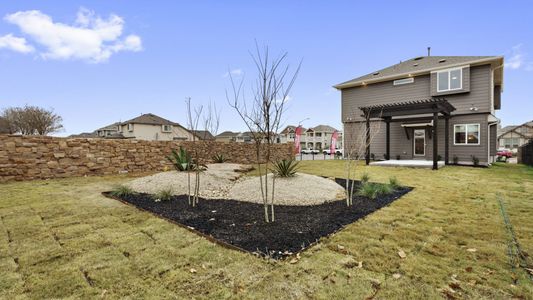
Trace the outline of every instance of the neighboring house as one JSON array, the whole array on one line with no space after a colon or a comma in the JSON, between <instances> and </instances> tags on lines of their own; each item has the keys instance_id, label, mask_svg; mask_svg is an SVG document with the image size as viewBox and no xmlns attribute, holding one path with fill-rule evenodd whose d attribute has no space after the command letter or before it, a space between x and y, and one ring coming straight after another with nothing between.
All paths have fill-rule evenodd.
<instances>
[{"instance_id":1,"label":"neighboring house","mask_svg":"<svg viewBox=\"0 0 533 300\"><path fill-rule=\"evenodd\" d=\"M253 133L249 131L245 131L247 132L242 132L238 133L235 137L235 142L250 143L254 142L253 141Z\"/></svg>"},{"instance_id":2,"label":"neighboring house","mask_svg":"<svg viewBox=\"0 0 533 300\"><path fill-rule=\"evenodd\" d=\"M117 122L110 125L97 129L95 132L98 137L109 137L115 135L119 132L121 123L119 122Z\"/></svg>"},{"instance_id":3,"label":"neighboring house","mask_svg":"<svg viewBox=\"0 0 533 300\"><path fill-rule=\"evenodd\" d=\"M236 141L236 137L239 133L240 132L224 131L216 136L215 139L216 141L225 142L234 142Z\"/></svg>"},{"instance_id":4,"label":"neighboring house","mask_svg":"<svg viewBox=\"0 0 533 300\"><path fill-rule=\"evenodd\" d=\"M344 125L344 145L357 146L366 140L366 126L371 129L368 137L371 142L365 154L368 163L372 152L376 158L390 158L432 160L435 169L439 157L447 162L456 161L466 164L472 164L476 157L480 164L487 165L495 160L496 152L496 133L499 120L495 116L495 111L500 109L503 80L503 56L423 56L417 57L334 86L341 91L342 111L342 121Z\"/></svg>"},{"instance_id":5,"label":"neighboring house","mask_svg":"<svg viewBox=\"0 0 533 300\"><path fill-rule=\"evenodd\" d=\"M302 134L300 140L300 144L302 149L328 149L331 144L331 139L334 132L337 131L338 135L336 144L336 148L342 148L342 132L338 130L333 127L326 125L319 125L308 129L302 128ZM280 143L295 142L295 134L296 126L290 125L282 130L278 136L277 142Z\"/></svg>"},{"instance_id":6,"label":"neighboring house","mask_svg":"<svg viewBox=\"0 0 533 300\"><path fill-rule=\"evenodd\" d=\"M499 147L509 149L516 153L519 147L527 143L531 140L533 140L533 121L530 121L518 126L513 125L502 128L498 133L498 143Z\"/></svg>"},{"instance_id":7,"label":"neighboring house","mask_svg":"<svg viewBox=\"0 0 533 300\"><path fill-rule=\"evenodd\" d=\"M181 140L192 140L193 134L185 128L179 124L149 113L150 114L145 114L127 121L123 122L119 125L119 130L117 134L120 133L125 138L132 138L142 140L158 141Z\"/></svg>"},{"instance_id":8,"label":"neighboring house","mask_svg":"<svg viewBox=\"0 0 533 300\"><path fill-rule=\"evenodd\" d=\"M11 133L10 130L9 122L4 118L0 117L0 134L9 134Z\"/></svg>"},{"instance_id":9,"label":"neighboring house","mask_svg":"<svg viewBox=\"0 0 533 300\"><path fill-rule=\"evenodd\" d=\"M98 134L97 136L96 132L97 131L90 133L89 132L85 132L78 134L69 135L68 138L98 138Z\"/></svg>"},{"instance_id":10,"label":"neighboring house","mask_svg":"<svg viewBox=\"0 0 533 300\"><path fill-rule=\"evenodd\" d=\"M197 139L202 140L215 140L215 138L211 133L211 132L204 130L194 130L196 131L192 131L195 135Z\"/></svg>"}]
</instances>

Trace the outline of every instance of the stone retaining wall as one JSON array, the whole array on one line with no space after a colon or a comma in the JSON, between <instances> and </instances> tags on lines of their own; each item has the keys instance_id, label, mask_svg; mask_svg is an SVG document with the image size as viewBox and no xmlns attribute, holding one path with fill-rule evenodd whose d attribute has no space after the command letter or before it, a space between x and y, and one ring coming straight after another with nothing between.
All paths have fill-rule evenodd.
<instances>
[{"instance_id":1,"label":"stone retaining wall","mask_svg":"<svg viewBox=\"0 0 533 300\"><path fill-rule=\"evenodd\" d=\"M0 183L12 180L25 180L70 177L90 175L105 175L129 172L146 172L167 170L172 167L165 157L174 149L179 149L180 145L190 151L196 148L201 158L210 161L215 154L223 154L230 162L247 164L255 163L255 148L254 144L234 143L225 143L210 141L206 142L202 141L193 142L181 141L150 141L128 140L90 139L79 138L75 139L38 136L16 136L0 135ZM293 144L274 144L272 156L274 160L292 158Z\"/></svg>"}]
</instances>

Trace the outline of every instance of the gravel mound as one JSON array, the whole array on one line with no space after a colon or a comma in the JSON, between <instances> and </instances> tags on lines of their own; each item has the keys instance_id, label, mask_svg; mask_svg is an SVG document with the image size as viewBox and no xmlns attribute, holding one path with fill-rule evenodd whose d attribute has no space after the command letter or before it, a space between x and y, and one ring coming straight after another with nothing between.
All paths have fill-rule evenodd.
<instances>
[{"instance_id":1,"label":"gravel mound","mask_svg":"<svg viewBox=\"0 0 533 300\"><path fill-rule=\"evenodd\" d=\"M226 198L228 191L236 180L244 174L238 170L248 167L244 165L227 163L222 164L209 164L207 170L200 175L200 196L206 198ZM137 192L154 194L164 189L171 189L174 195L182 195L188 193L188 177L186 172L168 171L136 179L127 184L130 187ZM195 184L194 179L195 177L194 173L191 173L191 194Z\"/></svg>"},{"instance_id":2,"label":"gravel mound","mask_svg":"<svg viewBox=\"0 0 533 300\"><path fill-rule=\"evenodd\" d=\"M276 178L275 183L275 205L296 205L300 206L311 205L318 205L323 203L345 199L345 192L344 188L332 180L317 176L297 172L296 176L288 178ZM258 203L262 203L261 194L258 177L247 177L235 183L229 191L228 196L229 199ZM272 189L272 174L268 174L269 188Z\"/></svg>"}]
</instances>

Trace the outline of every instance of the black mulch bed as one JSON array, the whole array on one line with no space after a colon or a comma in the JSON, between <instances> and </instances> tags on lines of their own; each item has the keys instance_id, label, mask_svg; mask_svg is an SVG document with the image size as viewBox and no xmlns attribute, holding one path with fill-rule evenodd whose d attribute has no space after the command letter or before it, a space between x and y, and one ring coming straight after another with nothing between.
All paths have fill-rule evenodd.
<instances>
[{"instance_id":1,"label":"black mulch bed","mask_svg":"<svg viewBox=\"0 0 533 300\"><path fill-rule=\"evenodd\" d=\"M338 201L312 206L287 206L279 205L275 206L276 221L272 223L265 223L263 205L232 200L211 200L199 199L199 205L194 208L189 206L186 195L176 196L170 201L155 202L149 194L138 194L117 199L182 225L226 246L278 259L288 256L303 250L317 241L322 237L332 234L347 225L391 203L413 189L409 187L403 187L388 195L379 197L373 200L355 195L353 201L353 206L347 207L345 201ZM345 187L345 179L336 179L337 183ZM361 184L357 181L353 181L355 190ZM111 197L107 191L104 195Z\"/></svg>"}]
</instances>

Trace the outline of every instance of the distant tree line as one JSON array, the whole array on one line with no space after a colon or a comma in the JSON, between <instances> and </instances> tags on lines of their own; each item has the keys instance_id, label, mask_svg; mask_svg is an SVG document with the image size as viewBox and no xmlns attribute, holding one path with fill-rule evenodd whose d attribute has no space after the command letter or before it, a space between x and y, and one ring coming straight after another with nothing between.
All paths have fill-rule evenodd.
<instances>
[{"instance_id":1,"label":"distant tree line","mask_svg":"<svg viewBox=\"0 0 533 300\"><path fill-rule=\"evenodd\" d=\"M57 114L51 109L45 109L40 107L27 105L23 107L11 107L3 109L0 114L0 123L1 131L11 134L34 135L46 135L57 132L63 129L62 121L62 117Z\"/></svg>"}]
</instances>

